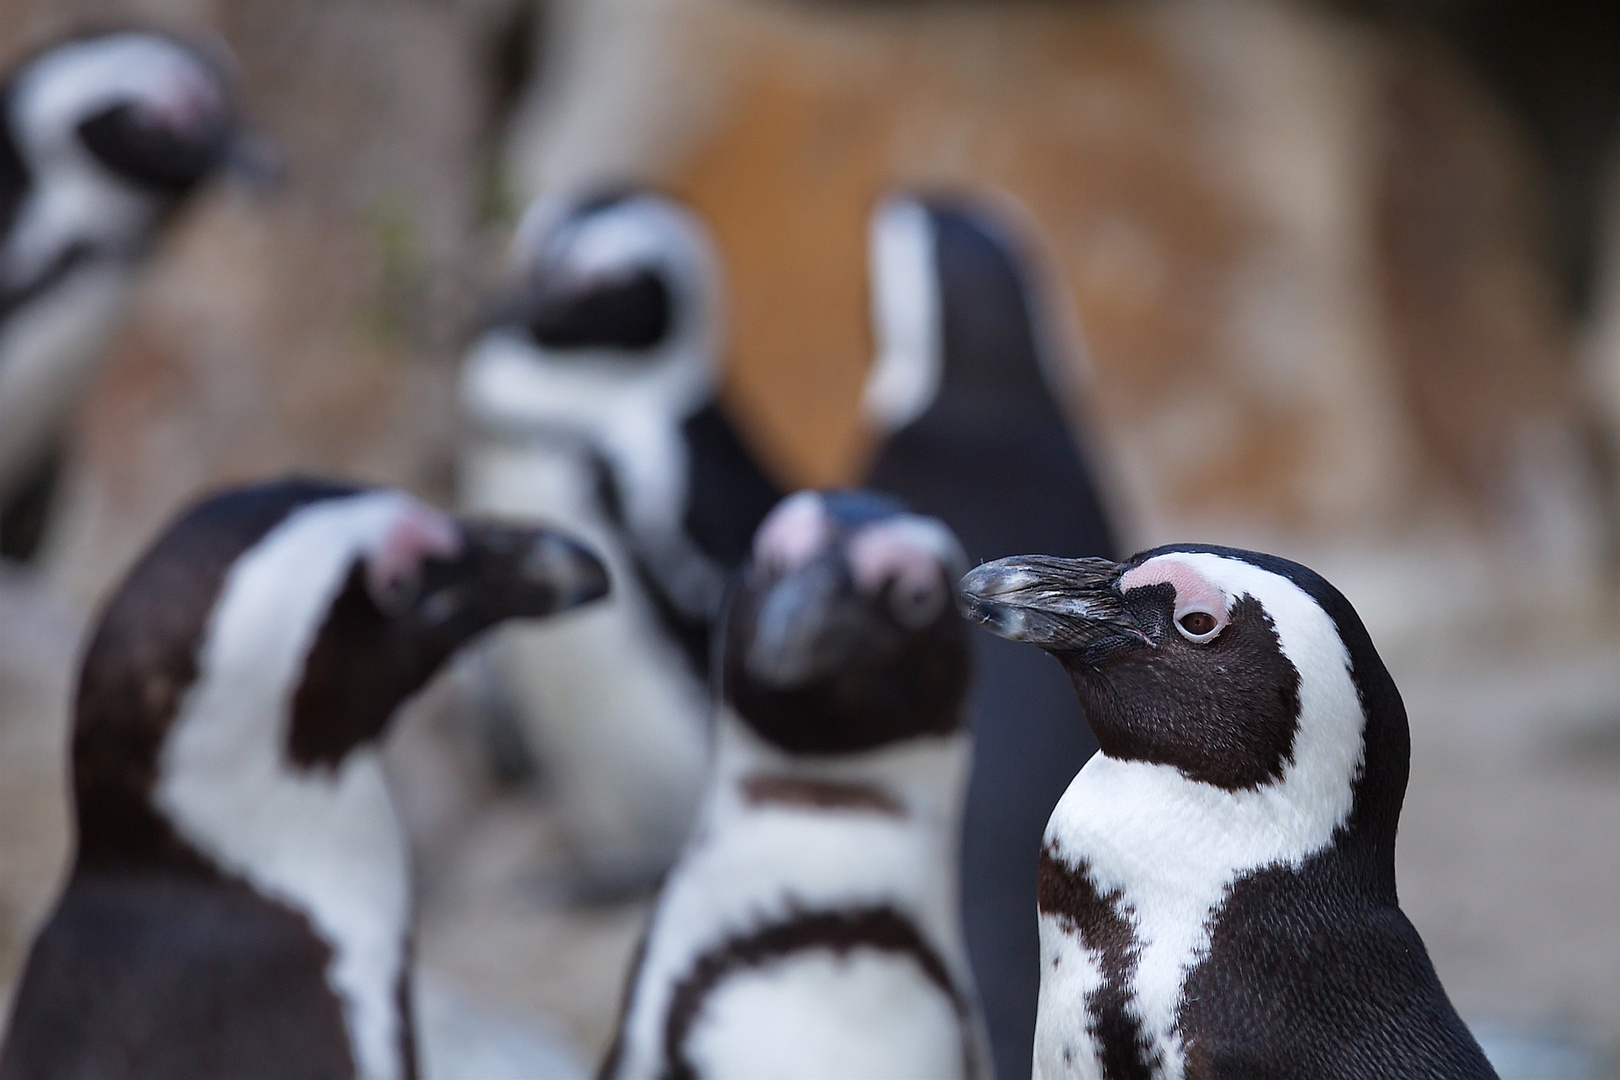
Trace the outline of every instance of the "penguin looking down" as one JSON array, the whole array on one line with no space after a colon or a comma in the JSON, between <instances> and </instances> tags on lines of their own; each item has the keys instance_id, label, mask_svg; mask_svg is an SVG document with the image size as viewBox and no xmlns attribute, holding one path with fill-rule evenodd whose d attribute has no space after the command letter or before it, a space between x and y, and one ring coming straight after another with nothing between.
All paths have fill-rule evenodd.
<instances>
[{"instance_id":1,"label":"penguin looking down","mask_svg":"<svg viewBox=\"0 0 1620 1080\"><path fill-rule=\"evenodd\" d=\"M1418 934L1397 905L1394 857L1396 830L1408 775L1409 735L1402 699L1352 606L1326 581L1303 566L1266 554L1180 544L1144 552L1125 562L1023 555L979 566L960 583L964 611L999 635L1037 645L1057 658L1072 680L1102 750L1082 768L1050 817L1040 864L1041 992L1033 1070L1036 1077L1490 1077L1493 1071L1446 996Z\"/></svg>"},{"instance_id":2,"label":"penguin looking down","mask_svg":"<svg viewBox=\"0 0 1620 1080\"><path fill-rule=\"evenodd\" d=\"M1043 313L1034 261L1007 221L986 203L937 196L899 195L879 204L872 217L869 248L878 356L864 396L869 422L885 438L864 482L951 526L974 562L1034 550L1064 555L1115 557L1113 533L1062 403L1063 368L1058 336ZM995 1050L998 1075L1018 1076L1028 1067L1039 983L1039 939L1033 920L1038 852L1050 809L1096 747L1066 678L1037 653L977 631L973 635L977 679L972 696L975 754L964 829L963 904L968 945Z\"/></svg>"},{"instance_id":3,"label":"penguin looking down","mask_svg":"<svg viewBox=\"0 0 1620 1080\"><path fill-rule=\"evenodd\" d=\"M72 753L78 846L66 889L30 950L0 1060L0 1077L413 1076L418 1072L409 997L411 921L407 847L384 778L377 745L401 706L464 644L499 621L558 613L607 593L602 563L560 533L452 519L399 492L295 480L230 491L205 500L181 516L136 564L104 610L81 667Z\"/></svg>"},{"instance_id":4,"label":"penguin looking down","mask_svg":"<svg viewBox=\"0 0 1620 1080\"><path fill-rule=\"evenodd\" d=\"M0 91L0 554L19 559L32 554L42 528L60 438L70 412L94 375L131 290L134 273L161 229L191 192L230 158L242 158L228 78L211 56L177 38L150 31L119 31L70 39L37 53L10 73Z\"/></svg>"},{"instance_id":5,"label":"penguin looking down","mask_svg":"<svg viewBox=\"0 0 1620 1080\"><path fill-rule=\"evenodd\" d=\"M967 628L951 603L951 583L965 559L948 529L872 494L801 492L784 501L761 526L752 558L732 589L721 634L720 679L724 696L717 725L715 760L698 825L662 890L632 973L616 1038L600 1074L606 1077L977 1077L991 1068L959 926L957 872L960 820L971 747L963 716L970 673Z\"/></svg>"},{"instance_id":6,"label":"penguin looking down","mask_svg":"<svg viewBox=\"0 0 1620 1080\"><path fill-rule=\"evenodd\" d=\"M707 758L709 641L726 579L746 555L757 524L779 497L717 404L722 322L719 261L707 232L692 214L671 200L644 192L623 191L534 204L516 234L518 284L507 313L472 349L462 375L460 395L472 429L462 468L463 504L482 511L545 517L577 530L604 553L619 584L611 601L569 625L503 633L493 655L500 682L551 782L583 890L609 893L650 887L678 852L697 807Z\"/></svg>"}]
</instances>

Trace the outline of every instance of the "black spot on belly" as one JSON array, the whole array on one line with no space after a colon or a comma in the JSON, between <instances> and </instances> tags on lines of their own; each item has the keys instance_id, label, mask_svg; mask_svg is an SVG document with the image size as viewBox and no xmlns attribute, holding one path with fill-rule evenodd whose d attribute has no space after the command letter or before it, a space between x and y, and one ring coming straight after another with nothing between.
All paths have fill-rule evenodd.
<instances>
[{"instance_id":1,"label":"black spot on belly","mask_svg":"<svg viewBox=\"0 0 1620 1080\"><path fill-rule=\"evenodd\" d=\"M1049 843L1040 856L1038 884L1038 906L1041 913L1055 918L1080 937L1084 947L1098 955L1104 984L1087 995L1085 1023L1097 1046L1103 1075L1107 1080L1150 1080L1162 1060L1159 1051L1152 1045L1129 1007L1139 950L1128 910L1119 891L1101 894L1092 881L1084 860L1073 866L1060 857L1055 846ZM1071 1051L1065 1047L1066 1063ZM1059 965L1054 955L1053 968Z\"/></svg>"},{"instance_id":2,"label":"black spot on belly","mask_svg":"<svg viewBox=\"0 0 1620 1080\"><path fill-rule=\"evenodd\" d=\"M801 951L821 949L843 956L856 948L867 948L912 958L927 978L951 1000L959 1019L964 1076L975 1075L978 1068L972 1032L971 1004L966 994L954 984L947 965L910 918L885 905L840 910L799 912L791 917L727 939L698 957L674 989L664 1031L664 1080L696 1080L698 1073L686 1053L687 1041L710 994L727 978Z\"/></svg>"}]
</instances>

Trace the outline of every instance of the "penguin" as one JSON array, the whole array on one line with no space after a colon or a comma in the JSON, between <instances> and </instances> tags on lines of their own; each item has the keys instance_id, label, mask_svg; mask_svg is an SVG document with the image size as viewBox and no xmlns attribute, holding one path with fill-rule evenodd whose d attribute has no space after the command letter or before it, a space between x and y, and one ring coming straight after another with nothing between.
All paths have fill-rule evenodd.
<instances>
[{"instance_id":1,"label":"penguin","mask_svg":"<svg viewBox=\"0 0 1620 1080\"><path fill-rule=\"evenodd\" d=\"M869 252L877 358L862 399L869 424L883 439L863 482L949 524L975 562L1034 550L1074 556L1116 557L1114 533L1057 392L1063 369L1046 324L1030 260L1007 221L988 204L964 198L901 193L878 204L871 219ZM1038 856L1049 810L1096 747L1066 678L1038 654L982 632L973 633L978 679L972 695L975 753L964 828L963 897L966 937L1001 1076L1020 1076L1029 1062L1039 983L1039 940L1028 912L1034 908Z\"/></svg>"},{"instance_id":2,"label":"penguin","mask_svg":"<svg viewBox=\"0 0 1620 1080\"><path fill-rule=\"evenodd\" d=\"M702 222L671 199L639 190L618 189L538 202L524 216L515 239L518 284L506 311L471 349L459 385L471 435L462 464L463 505L480 511L544 517L573 527L603 553L618 584L613 599L569 624L504 632L495 644L490 668L546 771L574 867L570 884L584 899L649 890L679 852L701 796L708 751L710 637L727 576L747 555L754 531L781 495L716 402L723 318L719 261Z\"/></svg>"},{"instance_id":3,"label":"penguin","mask_svg":"<svg viewBox=\"0 0 1620 1080\"><path fill-rule=\"evenodd\" d=\"M0 1060L0 1077L403 1077L417 1074L409 989L411 917L406 841L391 804L377 747L392 718L459 647L501 620L559 613L605 594L605 568L585 548L558 532L453 519L399 492L293 479L220 493L184 513L138 561L105 608L81 665L72 752L78 846L65 891L30 950Z\"/></svg>"},{"instance_id":4,"label":"penguin","mask_svg":"<svg viewBox=\"0 0 1620 1080\"><path fill-rule=\"evenodd\" d=\"M627 992L618 1033L600 1072L603 1077L988 1077L990 1064L960 930L957 891L959 829L971 747L964 720L970 661L966 626L949 595L964 556L948 528L868 492L806 492L790 496L767 518L728 599L719 639L720 704L714 763L698 825L658 898Z\"/></svg>"},{"instance_id":5,"label":"penguin","mask_svg":"<svg viewBox=\"0 0 1620 1080\"><path fill-rule=\"evenodd\" d=\"M1491 1067L1448 999L1419 936L1398 905L1393 854L1408 774L1410 735L1402 699L1355 610L1332 585L1304 566L1271 555L1206 545L1173 545L1141 553L1124 562L1020 555L979 566L960 583L964 612L1000 636L1037 645L1057 658L1070 677L1102 749L1081 769L1051 814L1040 859L1041 992L1032 1067L1035 1077L1177 1078L1240 1077L1494 1077Z\"/></svg>"},{"instance_id":6,"label":"penguin","mask_svg":"<svg viewBox=\"0 0 1620 1080\"><path fill-rule=\"evenodd\" d=\"M96 371L132 288L135 274L163 227L200 184L230 159L248 160L225 71L198 47L166 34L145 30L122 30L61 40L14 67L0 88L0 555L19 560L32 556L42 535L66 420Z\"/></svg>"}]
</instances>

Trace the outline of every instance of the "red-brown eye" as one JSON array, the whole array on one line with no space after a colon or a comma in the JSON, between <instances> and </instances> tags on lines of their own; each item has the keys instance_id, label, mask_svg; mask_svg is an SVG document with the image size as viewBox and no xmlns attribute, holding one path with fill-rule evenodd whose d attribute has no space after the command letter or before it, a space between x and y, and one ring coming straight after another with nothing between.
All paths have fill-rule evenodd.
<instances>
[{"instance_id":1,"label":"red-brown eye","mask_svg":"<svg viewBox=\"0 0 1620 1080\"><path fill-rule=\"evenodd\" d=\"M1198 611L1192 611L1182 616L1178 623L1187 636L1200 639L1209 636L1217 629L1218 623L1214 616L1206 612Z\"/></svg>"}]
</instances>

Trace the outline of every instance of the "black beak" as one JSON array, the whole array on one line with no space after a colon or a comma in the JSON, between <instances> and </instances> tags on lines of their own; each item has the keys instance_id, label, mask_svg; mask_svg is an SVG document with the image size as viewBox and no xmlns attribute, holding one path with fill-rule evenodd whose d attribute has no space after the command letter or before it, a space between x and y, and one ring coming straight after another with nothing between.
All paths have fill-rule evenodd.
<instances>
[{"instance_id":1,"label":"black beak","mask_svg":"<svg viewBox=\"0 0 1620 1080\"><path fill-rule=\"evenodd\" d=\"M607 570L599 558L579 542L555 530L465 520L460 523L463 539L461 551L451 559L431 560L425 565L417 609L420 618L440 631L468 636L503 619L540 617L563 612L606 596L610 588Z\"/></svg>"},{"instance_id":2,"label":"black beak","mask_svg":"<svg viewBox=\"0 0 1620 1080\"><path fill-rule=\"evenodd\" d=\"M1049 652L1095 662L1124 649L1155 645L1127 610L1116 584L1125 568L1109 560L1097 558L1070 559L1033 555L1008 557L984 564L965 574L958 587L959 605L965 616L1001 637L1032 643Z\"/></svg>"},{"instance_id":3,"label":"black beak","mask_svg":"<svg viewBox=\"0 0 1620 1080\"><path fill-rule=\"evenodd\" d=\"M272 193L281 187L287 176L284 155L277 143L268 136L257 132L237 129L229 132L223 153L223 169L226 175L256 194Z\"/></svg>"},{"instance_id":4,"label":"black beak","mask_svg":"<svg viewBox=\"0 0 1620 1080\"><path fill-rule=\"evenodd\" d=\"M753 620L752 635L742 659L751 678L780 691L805 686L844 668L861 647L870 621L858 599L847 569L838 560L824 556L780 578L760 600Z\"/></svg>"}]
</instances>

